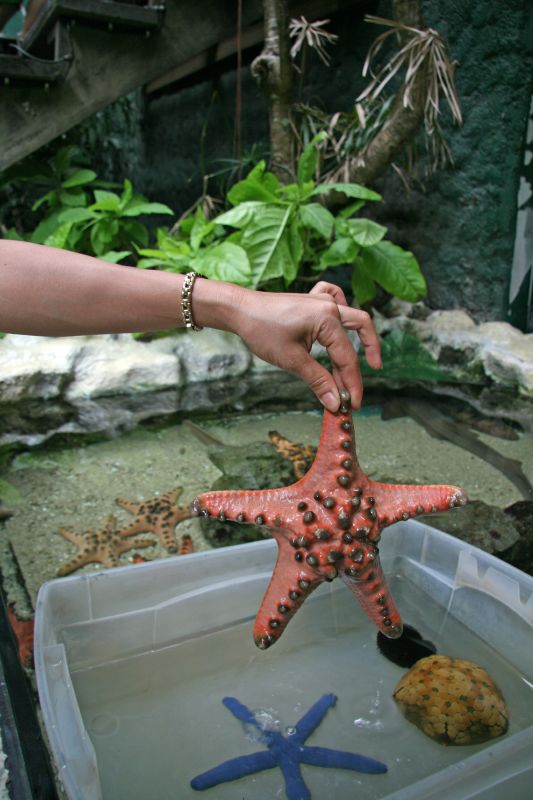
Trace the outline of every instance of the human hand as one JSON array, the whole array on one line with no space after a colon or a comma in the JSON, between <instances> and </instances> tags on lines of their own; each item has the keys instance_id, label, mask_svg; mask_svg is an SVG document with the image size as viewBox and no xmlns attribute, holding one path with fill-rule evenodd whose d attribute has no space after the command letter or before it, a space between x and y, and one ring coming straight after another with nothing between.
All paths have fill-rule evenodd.
<instances>
[{"instance_id":1,"label":"human hand","mask_svg":"<svg viewBox=\"0 0 533 800\"><path fill-rule=\"evenodd\" d=\"M335 412L340 406L339 390L345 388L350 394L352 407L357 410L361 405L363 390L358 354L346 331L351 329L358 332L368 364L377 370L382 367L379 341L370 316L367 312L350 307L341 288L322 280L307 294L253 292L244 289L234 310L235 314L232 328L260 358L297 375L313 390L320 401L328 410ZM332 364L332 374L309 354L315 340L326 348Z\"/></svg>"}]
</instances>

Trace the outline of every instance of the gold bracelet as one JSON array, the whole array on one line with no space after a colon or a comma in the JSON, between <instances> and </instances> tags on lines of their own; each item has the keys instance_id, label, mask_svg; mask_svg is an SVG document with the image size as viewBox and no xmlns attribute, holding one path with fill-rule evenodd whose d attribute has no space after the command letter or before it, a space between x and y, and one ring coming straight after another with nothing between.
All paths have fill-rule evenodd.
<instances>
[{"instance_id":1,"label":"gold bracelet","mask_svg":"<svg viewBox=\"0 0 533 800\"><path fill-rule=\"evenodd\" d=\"M196 331L200 331L204 328L195 324L192 311L192 294L195 280L199 277L204 277L193 271L186 274L183 283L181 298L181 306L183 318L186 328Z\"/></svg>"}]
</instances>

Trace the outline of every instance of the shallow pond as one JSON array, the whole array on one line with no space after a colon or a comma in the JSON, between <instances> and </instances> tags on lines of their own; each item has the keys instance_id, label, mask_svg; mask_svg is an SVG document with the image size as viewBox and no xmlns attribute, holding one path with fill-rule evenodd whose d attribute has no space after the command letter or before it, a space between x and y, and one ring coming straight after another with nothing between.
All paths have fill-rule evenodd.
<instances>
[{"instance_id":1,"label":"shallow pond","mask_svg":"<svg viewBox=\"0 0 533 800\"><path fill-rule=\"evenodd\" d=\"M220 474L208 456L209 447L188 424L176 424L157 431L140 429L116 439L80 447L20 454L3 474L10 487L9 505L14 514L0 530L0 538L16 560L13 581L6 575L9 587L15 595L21 576L27 604L33 605L40 585L56 576L58 569L76 553L75 546L58 533L63 526L79 531L101 529L109 515L115 515L121 524L131 521L131 516L115 503L118 496L137 501L154 497L180 485L183 489L179 502L185 506L199 493L208 489ZM503 508L521 499L520 491L499 469L451 442L433 438L413 419L405 417L383 421L379 406L368 406L354 416L358 457L363 468L373 479L393 482L448 483L460 485L470 498ZM202 429L225 444L235 446L269 442L268 431L275 430L292 441L317 447L320 434L322 415L317 411L235 416L223 421L214 419L201 421ZM479 432L478 438L508 458L519 461L526 476L533 482L533 434L520 434L516 440L505 440ZM195 551L209 547L196 520L187 520L178 525L176 535L191 534ZM119 558L124 566L140 555L144 559L168 557L167 551L154 539L154 545L137 553L129 551ZM102 564L83 566L82 571L101 569ZM19 594L16 604L21 608L22 602Z\"/></svg>"}]
</instances>

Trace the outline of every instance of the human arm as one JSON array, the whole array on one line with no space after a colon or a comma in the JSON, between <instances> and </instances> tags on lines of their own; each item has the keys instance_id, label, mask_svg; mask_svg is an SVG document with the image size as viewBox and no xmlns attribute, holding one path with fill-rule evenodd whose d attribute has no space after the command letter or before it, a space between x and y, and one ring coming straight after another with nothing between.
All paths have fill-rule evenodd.
<instances>
[{"instance_id":1,"label":"human arm","mask_svg":"<svg viewBox=\"0 0 533 800\"><path fill-rule=\"evenodd\" d=\"M180 303L184 275L161 271L143 270L101 261L88 256L24 242L1 240L0 245L0 330L6 332L50 336L65 336L122 332L153 331L183 326ZM257 356L297 375L311 387L321 402L331 410L337 410L339 403L338 389L344 387L350 392L353 407L358 409L362 396L362 384L357 354L345 330L357 330L370 365L376 369L381 365L379 343L370 318L366 313L348 306L341 290L322 281L308 294L274 293L258 292L222 282L199 279L195 282L192 299L193 313L196 324L233 332L239 335ZM327 348L332 363L333 375L308 354L315 340Z\"/></svg>"}]
</instances>

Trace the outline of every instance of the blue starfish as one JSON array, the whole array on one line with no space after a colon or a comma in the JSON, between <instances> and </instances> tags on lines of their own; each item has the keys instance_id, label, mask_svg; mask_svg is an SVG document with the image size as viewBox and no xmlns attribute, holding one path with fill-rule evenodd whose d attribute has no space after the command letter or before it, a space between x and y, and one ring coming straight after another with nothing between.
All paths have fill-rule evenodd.
<instances>
[{"instance_id":1,"label":"blue starfish","mask_svg":"<svg viewBox=\"0 0 533 800\"><path fill-rule=\"evenodd\" d=\"M228 760L191 780L191 787L196 790L205 790L221 783L235 780L270 768L279 767L283 775L288 800L310 800L311 795L303 780L300 769L300 763L329 768L340 768L375 774L387 772L386 765L376 760L357 754L320 747L305 746L304 742L318 726L330 708L336 704L337 698L334 694L325 694L315 703L296 725L293 734L287 737L276 731L263 729L252 712L235 698L225 697L222 702L237 719L246 724L254 726L259 732L259 739L268 749Z\"/></svg>"}]
</instances>

